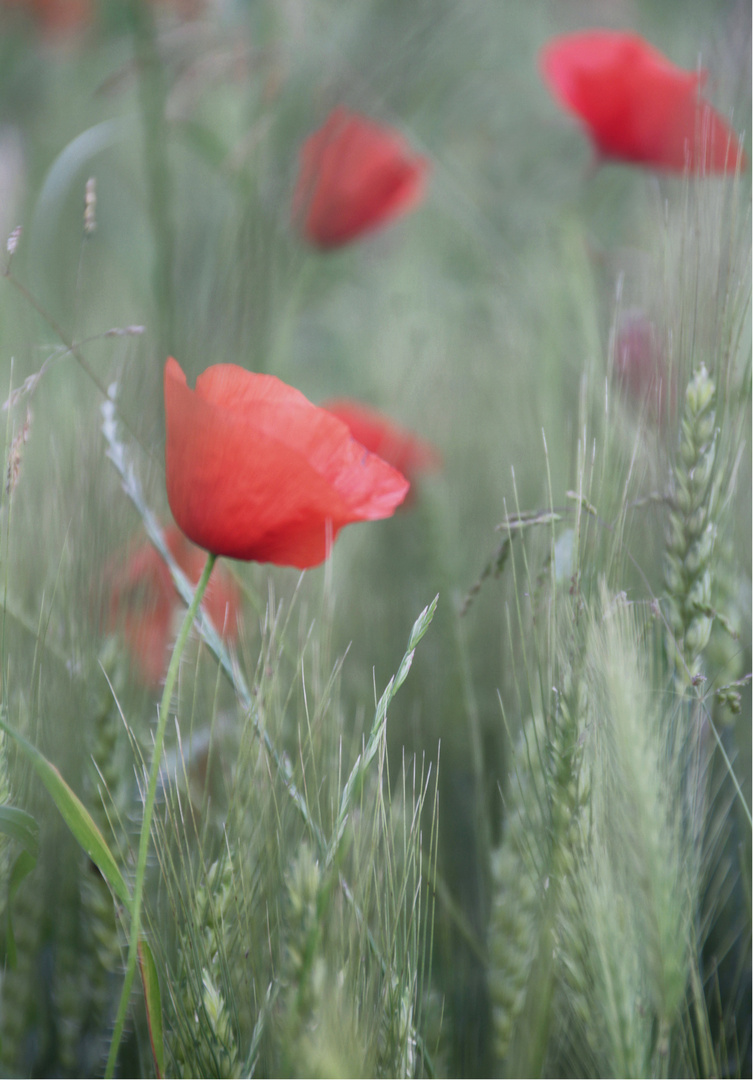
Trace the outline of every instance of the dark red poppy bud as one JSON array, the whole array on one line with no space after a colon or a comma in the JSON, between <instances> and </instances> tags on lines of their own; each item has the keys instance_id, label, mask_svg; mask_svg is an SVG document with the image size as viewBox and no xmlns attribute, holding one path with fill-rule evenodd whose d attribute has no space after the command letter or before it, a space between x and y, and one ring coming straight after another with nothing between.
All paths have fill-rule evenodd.
<instances>
[{"instance_id":1,"label":"dark red poppy bud","mask_svg":"<svg viewBox=\"0 0 753 1080\"><path fill-rule=\"evenodd\" d=\"M616 381L625 397L637 408L645 411L647 417L656 423L661 423L666 417L667 410L671 414L675 408L676 391L667 362L664 344L653 321L639 309L624 311L620 319L615 333L613 357L613 370Z\"/></svg>"}]
</instances>

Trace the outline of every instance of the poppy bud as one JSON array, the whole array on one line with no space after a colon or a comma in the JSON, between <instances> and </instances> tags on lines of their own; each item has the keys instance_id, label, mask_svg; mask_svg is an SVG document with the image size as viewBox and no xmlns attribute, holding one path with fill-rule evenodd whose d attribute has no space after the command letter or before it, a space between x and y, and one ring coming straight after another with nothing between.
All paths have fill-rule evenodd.
<instances>
[{"instance_id":1,"label":"poppy bud","mask_svg":"<svg viewBox=\"0 0 753 1080\"><path fill-rule=\"evenodd\" d=\"M668 393L669 377L664 348L653 321L637 308L624 312L620 319L615 336L613 358L613 372L623 392L638 408L645 409L649 418L658 424L664 416L666 402L673 408L675 397L674 388Z\"/></svg>"}]
</instances>

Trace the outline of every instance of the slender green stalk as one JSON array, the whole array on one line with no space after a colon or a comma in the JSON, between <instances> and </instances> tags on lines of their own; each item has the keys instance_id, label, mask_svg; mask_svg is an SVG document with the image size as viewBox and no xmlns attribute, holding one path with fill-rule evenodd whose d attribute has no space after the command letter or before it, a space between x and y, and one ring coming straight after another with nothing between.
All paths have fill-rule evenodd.
<instances>
[{"instance_id":1,"label":"slender green stalk","mask_svg":"<svg viewBox=\"0 0 753 1080\"><path fill-rule=\"evenodd\" d=\"M130 995L137 965L143 891L152 820L163 745L170 703L183 650L209 581L217 556L210 553L203 572L183 622L170 661L159 711L143 815L133 893L128 954L125 977L115 1023L105 1075L110 1080L114 1074L115 1065L125 1023Z\"/></svg>"},{"instance_id":2,"label":"slender green stalk","mask_svg":"<svg viewBox=\"0 0 753 1080\"><path fill-rule=\"evenodd\" d=\"M62 326L29 289L6 269L2 275L47 324L65 346L66 351L63 355L71 354L90 380L106 401L111 401L110 392L96 374L82 353L81 346L112 334L108 331L103 335L98 334L77 341L65 331ZM141 451L149 458L153 458L153 453L144 443L139 435L127 418L119 413L119 420L139 446ZM140 332L141 327L126 328L125 333ZM121 331L117 329L116 334L120 335Z\"/></svg>"},{"instance_id":3,"label":"slender green stalk","mask_svg":"<svg viewBox=\"0 0 753 1080\"><path fill-rule=\"evenodd\" d=\"M176 348L173 341L174 329L175 292L173 284L173 268L175 237L171 208L171 185L168 158L165 113L166 92L162 67L157 45L153 14L144 0L135 0L130 9L133 29L136 60L139 72L139 90L150 215L155 244L155 261L153 273L154 291L158 320L158 338L160 362Z\"/></svg>"}]
</instances>

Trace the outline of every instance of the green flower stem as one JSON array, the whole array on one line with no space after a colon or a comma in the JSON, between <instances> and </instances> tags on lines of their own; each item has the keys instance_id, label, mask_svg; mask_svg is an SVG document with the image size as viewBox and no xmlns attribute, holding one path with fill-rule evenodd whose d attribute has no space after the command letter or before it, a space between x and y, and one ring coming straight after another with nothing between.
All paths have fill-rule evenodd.
<instances>
[{"instance_id":1,"label":"green flower stem","mask_svg":"<svg viewBox=\"0 0 753 1080\"><path fill-rule=\"evenodd\" d=\"M154 806L164 739L169 709L181 657L189 634L208 584L217 556L210 553L179 633L170 661L159 711L141 829L131 911L129 945L125 977L114 1028L105 1075L108 1080L112 1079L124 1027L138 959L138 945L140 933L143 890Z\"/></svg>"}]
</instances>

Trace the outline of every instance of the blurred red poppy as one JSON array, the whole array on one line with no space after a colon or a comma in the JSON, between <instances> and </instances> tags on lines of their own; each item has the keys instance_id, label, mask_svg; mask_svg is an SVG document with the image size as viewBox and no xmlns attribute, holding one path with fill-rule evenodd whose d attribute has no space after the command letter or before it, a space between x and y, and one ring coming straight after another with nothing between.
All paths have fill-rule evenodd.
<instances>
[{"instance_id":1,"label":"blurred red poppy","mask_svg":"<svg viewBox=\"0 0 753 1080\"><path fill-rule=\"evenodd\" d=\"M661 426L665 419L673 416L676 402L676 382L670 375L664 345L652 320L639 309L631 309L622 313L615 334L613 356L613 372L622 393L653 422Z\"/></svg>"},{"instance_id":2,"label":"blurred red poppy","mask_svg":"<svg viewBox=\"0 0 753 1080\"><path fill-rule=\"evenodd\" d=\"M703 71L689 72L676 67L638 35L606 30L590 30L554 38L540 52L540 68L545 82L559 103L583 122L600 156L677 171L688 168L702 173L732 171L746 160L735 136L722 117L699 94L707 74Z\"/></svg>"},{"instance_id":3,"label":"blurred red poppy","mask_svg":"<svg viewBox=\"0 0 753 1080\"><path fill-rule=\"evenodd\" d=\"M354 440L345 424L275 377L251 372L229 363L209 367L197 380L195 391L189 388L179 364L171 356L166 363L164 375L166 422L166 477L168 500L177 524L191 540L217 555L306 568L324 561L339 530L348 523L389 517L403 500L410 484L400 473Z\"/></svg>"},{"instance_id":4,"label":"blurred red poppy","mask_svg":"<svg viewBox=\"0 0 753 1080\"><path fill-rule=\"evenodd\" d=\"M0 8L14 9L24 13L34 21L48 37L59 37L94 23L98 0L0 0ZM172 10L181 18L190 18L199 15L208 0L152 0L154 8Z\"/></svg>"},{"instance_id":5,"label":"blurred red poppy","mask_svg":"<svg viewBox=\"0 0 753 1080\"><path fill-rule=\"evenodd\" d=\"M304 142L300 152L300 168L293 198L293 216L307 241L321 248L328 249L344 245L365 233L383 226L415 207L424 196L429 164L426 159L414 155L398 131L377 124L363 116L339 107L332 112L324 125Z\"/></svg>"},{"instance_id":6,"label":"blurred red poppy","mask_svg":"<svg viewBox=\"0 0 753 1080\"><path fill-rule=\"evenodd\" d=\"M91 21L94 8L94 0L1 0L0 6L26 12L47 34L54 35L67 33L86 25Z\"/></svg>"},{"instance_id":7,"label":"blurred red poppy","mask_svg":"<svg viewBox=\"0 0 753 1080\"><path fill-rule=\"evenodd\" d=\"M144 541L131 551L124 561L120 556L105 574L110 586L108 632L120 629L139 677L146 686L153 687L158 685L167 667L174 615L180 601L167 566L151 543ZM237 638L240 597L238 589L230 575L221 567L216 567L203 601L203 607L217 630L229 641ZM165 540L173 557L193 585L197 585L207 558L206 553L191 544L176 526L172 525L165 530Z\"/></svg>"},{"instance_id":8,"label":"blurred red poppy","mask_svg":"<svg viewBox=\"0 0 753 1080\"><path fill-rule=\"evenodd\" d=\"M355 401L347 399L332 399L321 406L343 421L348 427L353 437L367 449L382 458L413 482L418 473L441 467L441 456L437 449L428 442L400 427L376 410Z\"/></svg>"}]
</instances>

